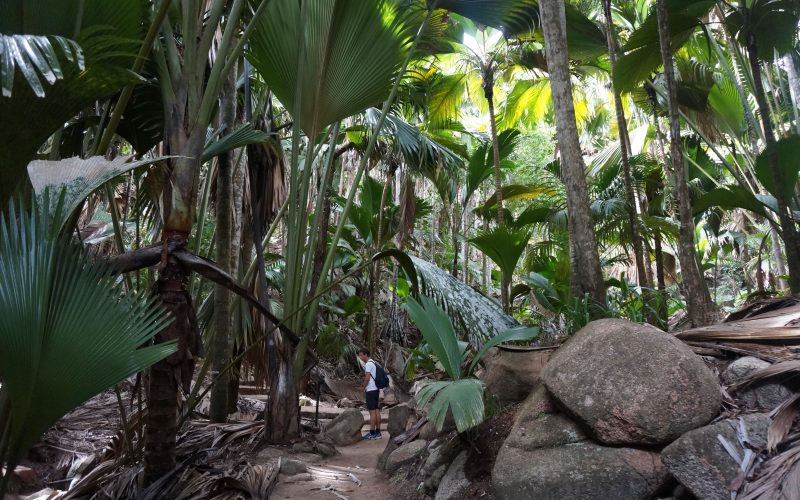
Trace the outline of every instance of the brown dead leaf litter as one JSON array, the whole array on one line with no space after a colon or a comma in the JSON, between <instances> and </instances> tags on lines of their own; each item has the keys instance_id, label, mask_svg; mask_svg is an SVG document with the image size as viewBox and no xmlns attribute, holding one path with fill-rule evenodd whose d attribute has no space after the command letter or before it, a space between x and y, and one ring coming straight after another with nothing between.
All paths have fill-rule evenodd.
<instances>
[{"instance_id":1,"label":"brown dead leaf litter","mask_svg":"<svg viewBox=\"0 0 800 500\"><path fill-rule=\"evenodd\" d=\"M46 433L21 465L32 469L33 474L25 474L27 481L12 481L12 489L6 499L45 500L89 499L96 500L137 498L141 500L152 500L168 498L221 500L274 498L343 499L392 498L388 478L376 469L376 462L386 443L386 439L363 441L350 446L338 448L338 454L328 457L307 453L294 453L290 447L270 447L266 454L261 443L264 430L260 414L263 409L257 400L241 398L240 410L227 424L213 424L203 419L189 420L178 438L177 455L179 467L143 492L137 485L142 472L141 460L134 464L125 461L131 447L120 430L119 405L115 391L105 391L68 414ZM126 419L136 442L141 434L137 403L129 405L129 387L123 387L122 399L126 408ZM279 474L281 459L300 458L308 467L308 473L291 476ZM323 403L320 409L329 413L338 410ZM140 454L138 443L133 442L133 448Z\"/></svg>"}]
</instances>

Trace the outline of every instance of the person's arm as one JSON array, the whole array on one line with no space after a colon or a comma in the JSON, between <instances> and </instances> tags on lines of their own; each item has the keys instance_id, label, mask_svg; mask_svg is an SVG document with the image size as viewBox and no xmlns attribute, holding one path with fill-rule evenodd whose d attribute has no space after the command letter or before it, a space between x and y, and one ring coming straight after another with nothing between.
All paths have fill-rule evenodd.
<instances>
[{"instance_id":1,"label":"person's arm","mask_svg":"<svg viewBox=\"0 0 800 500\"><path fill-rule=\"evenodd\" d=\"M365 375L363 383L363 390L366 391L369 384L370 380L371 377L370 372L365 370Z\"/></svg>"}]
</instances>

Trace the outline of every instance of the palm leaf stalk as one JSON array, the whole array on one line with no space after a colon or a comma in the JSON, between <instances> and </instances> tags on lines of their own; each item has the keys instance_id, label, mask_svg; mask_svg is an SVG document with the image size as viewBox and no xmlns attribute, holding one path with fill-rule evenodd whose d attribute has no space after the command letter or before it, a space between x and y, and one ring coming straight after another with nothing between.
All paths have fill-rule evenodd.
<instances>
[{"instance_id":1,"label":"palm leaf stalk","mask_svg":"<svg viewBox=\"0 0 800 500\"><path fill-rule=\"evenodd\" d=\"M341 237L349 212L352 207L356 192L367 166L368 160L375 148L381 131L386 121L387 116L397 95L400 83L421 39L424 32L427 27L438 0L428 3L426 14L406 54L405 58L397 71L391 91L383 106L379 117L370 137L366 150L362 156L346 201L342 209L340 218L330 244L330 249L324 261L317 286L314 295L319 295L320 290L325 286L327 276L333 263L336 248ZM309 308L306 317L310 322L315 317L319 303L316 299ZM302 359L295 359L295 370L302 366ZM298 349L297 354L298 358L303 358L304 350ZM304 336L301 343L307 345L309 340L307 336Z\"/></svg>"}]
</instances>

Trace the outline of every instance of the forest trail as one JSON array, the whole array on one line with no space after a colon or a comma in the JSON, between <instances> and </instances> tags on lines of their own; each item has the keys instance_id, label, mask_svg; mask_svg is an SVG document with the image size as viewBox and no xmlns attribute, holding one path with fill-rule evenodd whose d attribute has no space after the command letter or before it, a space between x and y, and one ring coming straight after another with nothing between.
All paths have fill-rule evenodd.
<instances>
[{"instance_id":1,"label":"forest trail","mask_svg":"<svg viewBox=\"0 0 800 500\"><path fill-rule=\"evenodd\" d=\"M383 438L378 440L363 440L353 445L338 448L339 454L332 457L324 458L308 464L308 470L311 475L311 480L296 480L297 476L287 476L281 475L278 483L270 496L273 499L288 499L367 500L391 498L391 490L388 476L376 468L377 459L383 451L389 438L383 423ZM361 481L360 487L348 474L351 474ZM364 432L368 431L368 425L365 425Z\"/></svg>"}]
</instances>

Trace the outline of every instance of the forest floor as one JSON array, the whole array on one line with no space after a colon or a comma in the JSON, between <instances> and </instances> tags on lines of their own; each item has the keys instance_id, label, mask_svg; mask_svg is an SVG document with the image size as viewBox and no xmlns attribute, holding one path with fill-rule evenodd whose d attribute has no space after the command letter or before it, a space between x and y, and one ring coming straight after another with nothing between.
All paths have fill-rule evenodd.
<instances>
[{"instance_id":1,"label":"forest floor","mask_svg":"<svg viewBox=\"0 0 800 500\"><path fill-rule=\"evenodd\" d=\"M376 468L378 458L387 444L388 434L384 431L382 440L364 440L349 446L338 447L339 454L328 458L322 458L307 466L312 480L296 480L294 476L282 476L269 498L282 499L322 499L375 500L393 497L388 476ZM350 473L361 482L360 486L351 478Z\"/></svg>"}]
</instances>

